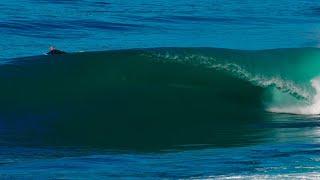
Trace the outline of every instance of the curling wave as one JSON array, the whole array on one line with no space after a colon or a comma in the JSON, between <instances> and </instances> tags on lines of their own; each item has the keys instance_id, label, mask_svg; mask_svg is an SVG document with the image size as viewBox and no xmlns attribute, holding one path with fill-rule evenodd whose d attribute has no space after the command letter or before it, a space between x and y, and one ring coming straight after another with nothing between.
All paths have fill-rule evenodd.
<instances>
[{"instance_id":1,"label":"curling wave","mask_svg":"<svg viewBox=\"0 0 320 180\"><path fill-rule=\"evenodd\" d=\"M259 138L246 139L247 135L254 132L248 127L249 121L263 119L265 111L296 114L320 114L320 85L318 77L320 70L320 51L316 48L284 49L253 51L207 48L158 48L156 49L139 49L112 51L75 53L58 56L42 56L13 59L0 66L0 111L1 137L4 142L12 142L10 134L18 134L20 138L19 143L27 142L32 144L53 145L85 145L114 147L129 146L165 146L191 144L215 144L224 145L222 132L228 128L228 141L232 143L255 140Z\"/></svg>"}]
</instances>

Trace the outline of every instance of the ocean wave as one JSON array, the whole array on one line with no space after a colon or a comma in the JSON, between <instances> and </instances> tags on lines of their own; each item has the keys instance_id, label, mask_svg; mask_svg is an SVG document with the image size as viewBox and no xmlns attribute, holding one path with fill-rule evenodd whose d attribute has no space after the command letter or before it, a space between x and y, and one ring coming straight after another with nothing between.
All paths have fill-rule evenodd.
<instances>
[{"instance_id":1,"label":"ocean wave","mask_svg":"<svg viewBox=\"0 0 320 180\"><path fill-rule=\"evenodd\" d=\"M259 140L259 133L249 128L249 123L253 120L264 120L266 111L282 113L307 114L319 114L318 103L319 83L316 79L320 65L317 60L320 54L316 48L294 49L281 49L261 51L248 51L207 48L159 48L157 49L138 49L96 52L73 53L64 55L30 57L14 59L7 63L0 66L0 122L4 130L18 134L14 138L21 137L21 140L14 142L27 142L33 144L52 145L78 145L112 147L127 147L152 148L175 147L190 144L213 144L217 146L227 146L223 136L228 136L228 145L236 145L240 143L251 143ZM3 142L10 142L10 137L2 136ZM224 130L229 130L225 135Z\"/></svg>"}]
</instances>

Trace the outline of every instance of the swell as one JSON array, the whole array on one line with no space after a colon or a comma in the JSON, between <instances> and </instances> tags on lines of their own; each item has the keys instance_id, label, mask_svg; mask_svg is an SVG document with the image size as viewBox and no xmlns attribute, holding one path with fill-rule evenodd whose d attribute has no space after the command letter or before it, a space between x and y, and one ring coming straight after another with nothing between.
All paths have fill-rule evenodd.
<instances>
[{"instance_id":1,"label":"swell","mask_svg":"<svg viewBox=\"0 0 320 180\"><path fill-rule=\"evenodd\" d=\"M2 144L50 145L71 146L87 146L117 148L164 148L188 145L203 145L226 146L258 142L263 131L249 128L253 121L262 121L266 118L265 111L269 106L280 105L291 103L309 105L314 96L315 92L309 81L316 76L318 63L315 59L319 53L317 49L288 49L257 51L246 51L208 48L161 48L157 49L124 50L100 52L77 53L58 56L43 56L14 59L0 66L0 116ZM307 73L300 71L308 65L309 69Z\"/></svg>"}]
</instances>

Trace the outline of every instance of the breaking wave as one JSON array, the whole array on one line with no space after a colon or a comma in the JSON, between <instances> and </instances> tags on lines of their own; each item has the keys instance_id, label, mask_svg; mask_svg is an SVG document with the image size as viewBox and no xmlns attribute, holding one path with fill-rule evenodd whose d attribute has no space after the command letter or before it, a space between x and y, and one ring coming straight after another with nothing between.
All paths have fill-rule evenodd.
<instances>
[{"instance_id":1,"label":"breaking wave","mask_svg":"<svg viewBox=\"0 0 320 180\"><path fill-rule=\"evenodd\" d=\"M268 112L312 115L320 113L320 82L318 78L320 67L320 51L316 48L284 49L253 51L207 48L158 48L154 49L138 49L98 52L87 52L53 56L42 56L13 59L0 66L0 118L2 142L12 142L10 134L20 134L20 143L26 143L48 145L84 145L116 147L127 146L165 146L191 144L218 144L223 146L225 142L221 140L223 130L230 129L228 141L234 143L238 142L249 141L246 137L252 130L247 126L251 120L263 119L264 113Z\"/></svg>"}]
</instances>

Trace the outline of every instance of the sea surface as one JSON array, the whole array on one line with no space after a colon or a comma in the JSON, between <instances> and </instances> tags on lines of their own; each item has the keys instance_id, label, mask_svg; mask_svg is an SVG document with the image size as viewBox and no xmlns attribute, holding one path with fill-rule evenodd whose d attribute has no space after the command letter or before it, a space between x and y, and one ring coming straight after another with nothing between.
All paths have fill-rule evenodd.
<instances>
[{"instance_id":1,"label":"sea surface","mask_svg":"<svg viewBox=\"0 0 320 180\"><path fill-rule=\"evenodd\" d=\"M320 0L272 0L268 1L252 0L241 1L235 0L174 0L130 0L113 1L93 0L8 0L0 1L0 179L320 179L320 48ZM49 56L45 54L51 45L69 54Z\"/></svg>"}]
</instances>

